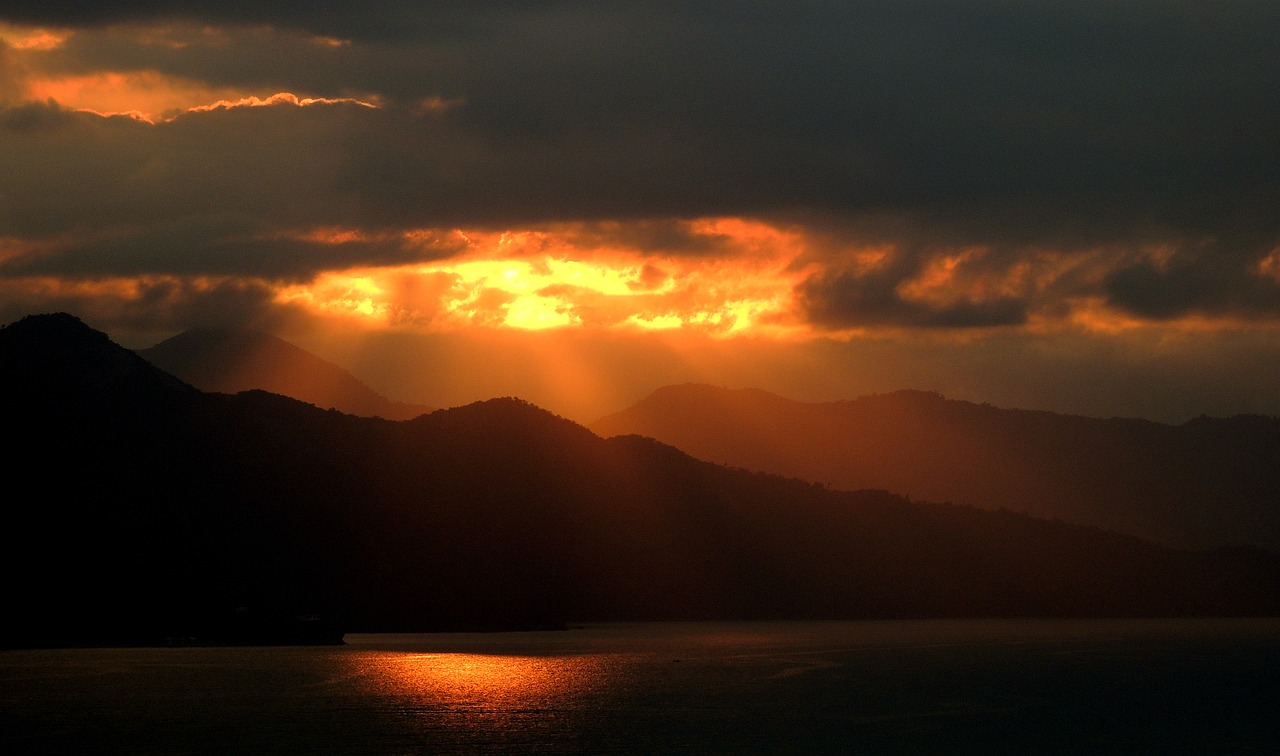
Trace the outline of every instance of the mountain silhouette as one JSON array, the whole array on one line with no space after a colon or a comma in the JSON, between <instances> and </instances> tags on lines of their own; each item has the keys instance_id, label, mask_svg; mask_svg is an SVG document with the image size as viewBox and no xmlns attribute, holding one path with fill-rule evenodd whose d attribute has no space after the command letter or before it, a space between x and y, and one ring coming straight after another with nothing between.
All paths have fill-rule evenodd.
<instances>
[{"instance_id":1,"label":"mountain silhouette","mask_svg":"<svg viewBox=\"0 0 1280 756\"><path fill-rule=\"evenodd\" d=\"M204 391L230 393L259 389L291 397L324 408L333 408L348 414L397 420L406 419L434 411L433 407L390 400L375 391L344 369L273 335L246 329L197 329L183 332L137 353L153 364Z\"/></svg>"},{"instance_id":2,"label":"mountain silhouette","mask_svg":"<svg viewBox=\"0 0 1280 756\"><path fill-rule=\"evenodd\" d=\"M696 457L723 464L821 482L840 489L881 488L922 499L994 509L1002 507L1040 517L1098 526L1185 548L1246 544L1280 549L1280 419L1265 417L1199 418L1177 426L1136 419L1103 419L995 407L947 399L933 392L903 391L829 403L801 403L756 389L735 390L703 385L680 385L660 389L634 406L590 424L599 435L640 434L671 444Z\"/></svg>"},{"instance_id":3,"label":"mountain silhouette","mask_svg":"<svg viewBox=\"0 0 1280 756\"><path fill-rule=\"evenodd\" d=\"M11 444L4 457L9 486L7 544L0 554L6 610L0 646L185 642L246 643L304 642L347 632L546 628L587 620L871 618L875 617L1273 615L1280 609L1280 555L1258 550L1180 551L1103 530L1035 519L1025 515L911 501L884 491L832 492L812 483L715 465L639 435L607 439L517 398L499 398L398 421L353 416L258 390L231 395L196 391L67 315L32 316L0 329L0 403Z\"/></svg>"}]
</instances>

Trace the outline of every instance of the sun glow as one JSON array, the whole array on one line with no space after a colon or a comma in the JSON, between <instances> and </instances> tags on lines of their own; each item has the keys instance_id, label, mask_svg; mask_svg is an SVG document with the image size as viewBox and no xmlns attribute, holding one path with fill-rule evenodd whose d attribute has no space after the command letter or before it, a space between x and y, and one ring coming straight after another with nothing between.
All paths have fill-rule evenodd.
<instances>
[{"instance_id":1,"label":"sun glow","mask_svg":"<svg viewBox=\"0 0 1280 756\"><path fill-rule=\"evenodd\" d=\"M489 234L466 231L443 233L417 231L406 234L403 243L436 250L458 242L458 254L442 261L412 265L327 272L308 283L279 289L276 299L328 316L366 320L370 326L400 326L441 330L475 326L530 330L582 327L640 331L691 330L717 336L748 334L790 337L802 329L793 312L792 292L800 273L791 267L799 249L777 230L731 218L690 223L685 228L695 241L710 237L718 246L730 246L738 254L717 256L661 254L606 241L575 228ZM353 238L331 228L306 236L328 240Z\"/></svg>"}]
</instances>

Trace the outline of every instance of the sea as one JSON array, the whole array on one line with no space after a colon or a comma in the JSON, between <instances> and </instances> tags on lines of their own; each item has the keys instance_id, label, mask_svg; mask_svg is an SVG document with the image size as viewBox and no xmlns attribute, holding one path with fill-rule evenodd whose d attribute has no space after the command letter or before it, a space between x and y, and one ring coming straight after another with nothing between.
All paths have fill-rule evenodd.
<instances>
[{"instance_id":1,"label":"sea","mask_svg":"<svg viewBox=\"0 0 1280 756\"><path fill-rule=\"evenodd\" d=\"M341 646L125 648L0 651L0 754L1163 754L1280 753L1280 619L1066 620L1010 619L913 621L587 624L549 632L460 634L348 635Z\"/></svg>"}]
</instances>

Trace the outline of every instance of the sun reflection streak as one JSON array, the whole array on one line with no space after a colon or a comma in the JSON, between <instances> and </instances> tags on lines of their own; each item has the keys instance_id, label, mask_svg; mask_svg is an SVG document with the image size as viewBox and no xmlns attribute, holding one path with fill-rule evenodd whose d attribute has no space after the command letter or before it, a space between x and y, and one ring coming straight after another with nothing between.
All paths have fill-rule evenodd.
<instances>
[{"instance_id":1,"label":"sun reflection streak","mask_svg":"<svg viewBox=\"0 0 1280 756\"><path fill-rule=\"evenodd\" d=\"M386 698L393 709L408 715L423 717L423 728L431 727L430 719L439 715L460 716L490 731L520 731L525 727L528 714L567 710L602 684L606 670L600 658L591 656L518 656L465 653L402 653L374 651L354 654L349 657L350 675L363 694Z\"/></svg>"}]
</instances>

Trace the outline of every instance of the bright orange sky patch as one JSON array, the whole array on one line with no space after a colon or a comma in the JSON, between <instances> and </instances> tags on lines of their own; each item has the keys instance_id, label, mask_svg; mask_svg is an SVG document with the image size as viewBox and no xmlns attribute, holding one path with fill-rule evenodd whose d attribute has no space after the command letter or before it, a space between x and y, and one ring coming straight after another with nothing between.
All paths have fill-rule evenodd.
<instances>
[{"instance_id":1,"label":"bright orange sky patch","mask_svg":"<svg viewBox=\"0 0 1280 756\"><path fill-rule=\"evenodd\" d=\"M148 71L104 72L75 76L33 78L27 81L27 96L33 100L54 100L64 107L107 115L128 114L149 121L157 121L196 106L240 98L241 94L229 89L212 87L198 82L184 80Z\"/></svg>"},{"instance_id":2,"label":"bright orange sky patch","mask_svg":"<svg viewBox=\"0 0 1280 756\"><path fill-rule=\"evenodd\" d=\"M171 118L184 112L285 104L300 106L316 104L350 103L373 107L377 104L357 99L313 97L282 91L260 95L152 70L103 70L71 75L52 72L45 54L63 47L75 33L63 30L23 27L0 24L0 42L13 52L16 65L10 73L17 73L20 98L30 101L54 101L65 108L107 115L126 115L153 123ZM213 28L162 27L133 29L129 39L142 47L185 48L194 40L205 46L221 44L224 35ZM330 47L344 47L344 40L317 36L316 43Z\"/></svg>"},{"instance_id":3,"label":"bright orange sky patch","mask_svg":"<svg viewBox=\"0 0 1280 756\"><path fill-rule=\"evenodd\" d=\"M53 29L19 27L0 23L0 42L16 50L23 51L46 51L56 49L61 46L70 37L70 32Z\"/></svg>"},{"instance_id":4,"label":"bright orange sky patch","mask_svg":"<svg viewBox=\"0 0 1280 756\"><path fill-rule=\"evenodd\" d=\"M641 330L690 330L716 335L748 333L786 338L803 330L793 311L792 290L802 274L790 267L800 250L790 236L764 225L730 218L692 221L687 227L692 236L712 236L737 254L709 257L651 253L619 244L581 244L581 228L495 233L453 232L466 245L464 254L441 262L382 268L370 268L324 273L308 284L280 289L278 299L323 315L367 321L370 326L402 326L441 330L472 326L496 326L526 330L578 327ZM335 243L353 236L339 229L326 229L319 236ZM410 235L414 243L436 243L431 234L416 232Z\"/></svg>"},{"instance_id":5,"label":"bright orange sky patch","mask_svg":"<svg viewBox=\"0 0 1280 756\"><path fill-rule=\"evenodd\" d=\"M287 92L278 92L264 98L225 88L214 87L149 71L103 72L78 76L29 79L26 84L28 97L33 100L54 100L64 107L106 115L128 115L151 122L165 120L186 112L200 112L241 107L258 107L278 105L308 106L318 104L350 103L372 108L375 104L352 98L325 98L303 97Z\"/></svg>"}]
</instances>

